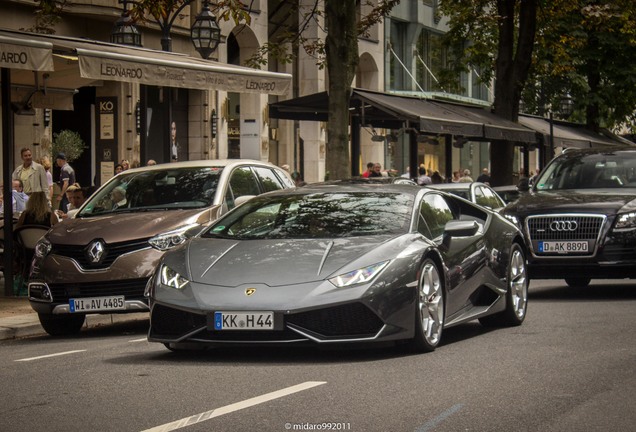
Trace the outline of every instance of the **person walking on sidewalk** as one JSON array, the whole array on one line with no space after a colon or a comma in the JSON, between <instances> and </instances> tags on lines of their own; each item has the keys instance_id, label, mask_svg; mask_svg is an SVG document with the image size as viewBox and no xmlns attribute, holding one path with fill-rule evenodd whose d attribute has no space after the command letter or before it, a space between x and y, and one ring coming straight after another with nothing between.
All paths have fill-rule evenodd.
<instances>
[{"instance_id":1,"label":"person walking on sidewalk","mask_svg":"<svg viewBox=\"0 0 636 432\"><path fill-rule=\"evenodd\" d=\"M58 183L61 191L59 196L56 198L59 202L58 209L65 211L67 210L67 206L69 202L66 196L66 192L69 186L76 182L75 177L75 173L72 167L67 163L65 153L58 153L56 157L56 162L60 170L60 175Z\"/></svg>"}]
</instances>

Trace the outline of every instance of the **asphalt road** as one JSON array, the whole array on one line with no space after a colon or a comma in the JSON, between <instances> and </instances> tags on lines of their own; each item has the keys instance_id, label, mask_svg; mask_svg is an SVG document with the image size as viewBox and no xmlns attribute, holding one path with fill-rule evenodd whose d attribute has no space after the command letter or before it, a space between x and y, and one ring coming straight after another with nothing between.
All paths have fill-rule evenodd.
<instances>
[{"instance_id":1,"label":"asphalt road","mask_svg":"<svg viewBox=\"0 0 636 432\"><path fill-rule=\"evenodd\" d=\"M532 282L528 316L522 327L490 330L473 323L446 330L443 343L433 354L413 355L387 346L356 349L234 348L195 354L176 354L145 340L145 323L85 331L79 337L60 339L43 337L0 342L0 395L0 431L142 431L146 430L225 431L347 430L356 431L539 431L543 432L618 431L636 430L636 283L618 282L595 283L586 289L568 289L562 281Z\"/></svg>"}]
</instances>

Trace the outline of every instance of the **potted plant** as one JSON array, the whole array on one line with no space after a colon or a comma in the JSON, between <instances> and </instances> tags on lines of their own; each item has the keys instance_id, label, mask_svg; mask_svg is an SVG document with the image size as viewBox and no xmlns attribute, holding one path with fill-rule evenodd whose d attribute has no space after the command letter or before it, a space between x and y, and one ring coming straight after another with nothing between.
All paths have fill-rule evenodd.
<instances>
[{"instance_id":1,"label":"potted plant","mask_svg":"<svg viewBox=\"0 0 636 432\"><path fill-rule=\"evenodd\" d=\"M79 134L70 130L63 130L58 133L53 133L52 153L54 158L57 153L64 153L68 162L71 162L78 159L85 149L85 144Z\"/></svg>"}]
</instances>

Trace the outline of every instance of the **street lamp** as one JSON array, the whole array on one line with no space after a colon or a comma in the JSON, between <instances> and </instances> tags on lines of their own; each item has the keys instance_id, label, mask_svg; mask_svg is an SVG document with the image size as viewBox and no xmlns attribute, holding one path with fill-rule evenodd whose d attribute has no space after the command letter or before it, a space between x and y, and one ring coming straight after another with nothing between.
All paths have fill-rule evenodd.
<instances>
[{"instance_id":1,"label":"street lamp","mask_svg":"<svg viewBox=\"0 0 636 432\"><path fill-rule=\"evenodd\" d=\"M203 59L208 59L209 57L216 49L220 41L220 35L221 31L218 25L215 17L211 12L208 5L208 1L206 0L202 10L196 17L191 29L191 39L195 48L199 53Z\"/></svg>"},{"instance_id":2,"label":"street lamp","mask_svg":"<svg viewBox=\"0 0 636 432\"><path fill-rule=\"evenodd\" d=\"M217 47L221 38L221 31L217 23L216 18L209 9L208 0L205 0L202 11L197 15L191 29L191 38L195 48L204 59L208 59ZM111 42L118 44L137 46L141 47L141 35L128 11L128 3L140 5L135 0L118 0L120 4L123 4L123 11L121 16L115 24L111 32ZM191 4L194 0L185 0L177 9L159 17L154 17L155 21L159 26L161 30L161 44L162 50L168 52L172 51L171 29L174 22L180 15L181 11L187 6Z\"/></svg>"},{"instance_id":3,"label":"street lamp","mask_svg":"<svg viewBox=\"0 0 636 432\"><path fill-rule=\"evenodd\" d=\"M111 42L117 44L141 47L142 46L141 39L141 35L137 27L132 19L129 15L127 8L127 1L126 0L122 1L124 5L122 14L115 24L111 32Z\"/></svg>"}]
</instances>

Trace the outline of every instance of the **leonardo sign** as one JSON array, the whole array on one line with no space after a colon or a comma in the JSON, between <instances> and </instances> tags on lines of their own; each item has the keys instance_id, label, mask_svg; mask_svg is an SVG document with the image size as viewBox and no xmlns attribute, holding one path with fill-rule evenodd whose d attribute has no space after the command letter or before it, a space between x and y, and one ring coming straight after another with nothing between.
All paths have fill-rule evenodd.
<instances>
[{"instance_id":1,"label":"leonardo sign","mask_svg":"<svg viewBox=\"0 0 636 432\"><path fill-rule=\"evenodd\" d=\"M117 48L117 51L100 51L78 48L77 52L79 61L80 75L84 78L128 82L135 82L141 84L182 88L218 90L241 93L276 94L285 94L291 85L291 75L216 63L173 53L139 51L128 48Z\"/></svg>"},{"instance_id":2,"label":"leonardo sign","mask_svg":"<svg viewBox=\"0 0 636 432\"><path fill-rule=\"evenodd\" d=\"M53 71L52 44L48 43L43 43L0 35L0 67L12 69L16 69L42 71Z\"/></svg>"}]
</instances>

